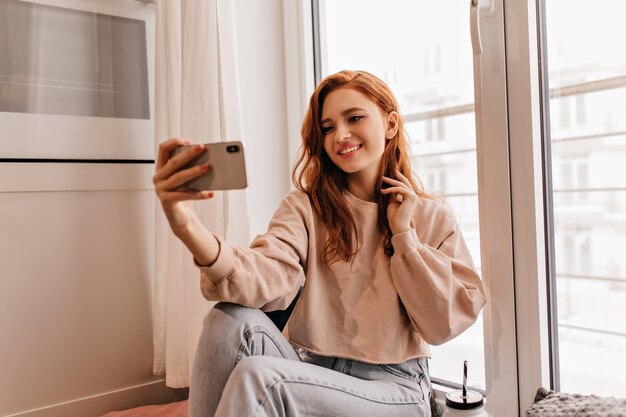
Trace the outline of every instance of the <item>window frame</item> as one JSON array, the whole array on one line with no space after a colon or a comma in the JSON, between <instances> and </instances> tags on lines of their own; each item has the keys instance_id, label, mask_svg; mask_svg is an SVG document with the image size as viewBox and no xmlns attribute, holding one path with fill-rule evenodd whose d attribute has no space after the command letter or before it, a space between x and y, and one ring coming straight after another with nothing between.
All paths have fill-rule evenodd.
<instances>
[{"instance_id":1,"label":"window frame","mask_svg":"<svg viewBox=\"0 0 626 417\"><path fill-rule=\"evenodd\" d=\"M554 372L553 349L558 348L551 324L553 314L556 310L553 286L550 279L554 274L551 166L549 124L549 97L542 92L547 91L547 75L540 66L541 44L545 40L542 7L542 0L504 0L506 34L507 61L507 76L509 135L511 154L516 156L511 159L511 192L513 200L515 295L517 326L520 410L524 411L531 405L538 387L554 388Z\"/></svg>"},{"instance_id":2,"label":"window frame","mask_svg":"<svg viewBox=\"0 0 626 417\"><path fill-rule=\"evenodd\" d=\"M541 119L547 103L540 93L544 80L539 67L540 0L492 0L495 6L490 14L481 16L482 54L475 57L474 66L475 83L480 93L476 100L477 157L480 217L482 274L489 301L484 311L485 358L487 394L487 410L490 415L520 415L531 405L538 387L553 387L550 358L551 334L549 323L551 305L548 304L550 267L547 261L551 245L549 241L551 218L546 218L551 202L544 194L552 186L543 180L550 177L543 153L545 140L550 140ZM321 43L314 48L313 11L324 9L324 0L298 0L283 3L290 164L294 161L295 150L300 146L300 124L315 84L316 66L318 74L324 64L314 63L315 51L324 51L323 12L317 22ZM434 387L438 402L445 398L446 387Z\"/></svg>"}]
</instances>

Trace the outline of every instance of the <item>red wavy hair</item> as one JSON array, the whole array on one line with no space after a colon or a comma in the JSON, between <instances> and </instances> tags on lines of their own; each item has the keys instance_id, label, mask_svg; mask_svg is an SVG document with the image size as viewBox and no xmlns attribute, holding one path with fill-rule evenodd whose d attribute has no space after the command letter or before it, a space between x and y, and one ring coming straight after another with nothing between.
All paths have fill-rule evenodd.
<instances>
[{"instance_id":1,"label":"red wavy hair","mask_svg":"<svg viewBox=\"0 0 626 417\"><path fill-rule=\"evenodd\" d=\"M338 88L351 88L365 95L386 114L394 111L399 113L399 108L396 98L384 82L372 74L362 71L342 71L325 78L316 88L310 99L309 107L304 119L301 132L303 142L297 159L292 170L292 180L296 188L303 191L308 195L313 207L327 227L328 235L324 250L324 258L327 263L343 260L348 261L352 260L360 247L358 232L353 216L343 194L347 187L347 174L338 168L330 159L324 149L324 138L321 128L321 117L324 101L330 92ZM391 241L392 234L386 216L389 196L381 194L382 176L395 177L395 171L399 170L410 182L412 187L418 196L431 199L416 183L412 175L406 135L403 125L403 120L399 116L397 133L393 138L385 141L385 148L381 160L374 198L379 207L377 227L381 236L381 244L388 257L394 253Z\"/></svg>"}]
</instances>

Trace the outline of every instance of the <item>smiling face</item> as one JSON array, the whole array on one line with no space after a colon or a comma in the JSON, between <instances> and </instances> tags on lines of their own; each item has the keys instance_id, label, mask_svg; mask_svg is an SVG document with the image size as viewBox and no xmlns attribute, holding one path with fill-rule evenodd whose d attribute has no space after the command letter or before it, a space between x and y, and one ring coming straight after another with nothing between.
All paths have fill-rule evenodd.
<instances>
[{"instance_id":1,"label":"smiling face","mask_svg":"<svg viewBox=\"0 0 626 417\"><path fill-rule=\"evenodd\" d=\"M386 139L392 138L397 131L397 112L384 114L380 107L359 91L349 88L339 88L330 92L325 98L321 114L321 129L323 136L324 148L333 163L352 178L358 177L360 181L366 181L368 186L376 181L381 158L385 148Z\"/></svg>"}]
</instances>

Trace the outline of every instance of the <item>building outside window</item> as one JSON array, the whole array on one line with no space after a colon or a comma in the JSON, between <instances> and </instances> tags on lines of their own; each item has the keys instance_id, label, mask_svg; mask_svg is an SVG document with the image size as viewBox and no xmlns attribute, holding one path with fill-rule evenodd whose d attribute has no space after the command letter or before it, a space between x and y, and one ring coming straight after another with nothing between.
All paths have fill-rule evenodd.
<instances>
[{"instance_id":1,"label":"building outside window","mask_svg":"<svg viewBox=\"0 0 626 417\"><path fill-rule=\"evenodd\" d=\"M626 30L620 17L626 15L626 4L618 0L601 0L590 9L580 0L545 0L548 77L550 92L550 127L552 158L556 269L558 321L558 353L561 391L626 396L626 323L622 319L626 312L626 259L620 253L626 244L626 55L616 52L621 39L626 35ZM582 357L589 361L590 367L580 367ZM586 29L580 30L583 22Z\"/></svg>"}]
</instances>

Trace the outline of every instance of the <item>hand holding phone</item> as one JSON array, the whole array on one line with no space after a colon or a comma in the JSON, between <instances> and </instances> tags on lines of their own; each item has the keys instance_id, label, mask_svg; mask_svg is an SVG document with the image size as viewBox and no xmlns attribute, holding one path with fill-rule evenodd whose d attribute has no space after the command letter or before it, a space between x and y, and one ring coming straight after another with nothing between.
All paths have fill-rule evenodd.
<instances>
[{"instance_id":1,"label":"hand holding phone","mask_svg":"<svg viewBox=\"0 0 626 417\"><path fill-rule=\"evenodd\" d=\"M205 173L179 187L183 190L195 191L212 190L221 190L242 189L247 187L247 179L245 166L244 147L242 143L238 141L231 142L221 142L204 144L205 150L196 158L190 162L182 166L180 170L187 169L198 165L207 164L212 168ZM171 157L189 148L197 145L180 146L172 151Z\"/></svg>"}]
</instances>

